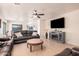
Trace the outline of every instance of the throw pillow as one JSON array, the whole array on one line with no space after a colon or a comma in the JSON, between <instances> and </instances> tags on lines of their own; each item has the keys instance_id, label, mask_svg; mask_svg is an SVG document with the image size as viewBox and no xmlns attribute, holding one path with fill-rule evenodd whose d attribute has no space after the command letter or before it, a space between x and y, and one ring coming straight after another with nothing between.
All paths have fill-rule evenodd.
<instances>
[{"instance_id":1,"label":"throw pillow","mask_svg":"<svg viewBox=\"0 0 79 59\"><path fill-rule=\"evenodd\" d=\"M14 34L17 36L18 37L22 36L21 32L18 32Z\"/></svg>"},{"instance_id":2,"label":"throw pillow","mask_svg":"<svg viewBox=\"0 0 79 59\"><path fill-rule=\"evenodd\" d=\"M14 33L12 36L13 38L17 38L17 37Z\"/></svg>"},{"instance_id":3,"label":"throw pillow","mask_svg":"<svg viewBox=\"0 0 79 59\"><path fill-rule=\"evenodd\" d=\"M6 46L7 43L5 42L0 42L0 47Z\"/></svg>"},{"instance_id":4,"label":"throw pillow","mask_svg":"<svg viewBox=\"0 0 79 59\"><path fill-rule=\"evenodd\" d=\"M37 32L33 32L32 36L37 36Z\"/></svg>"}]
</instances>

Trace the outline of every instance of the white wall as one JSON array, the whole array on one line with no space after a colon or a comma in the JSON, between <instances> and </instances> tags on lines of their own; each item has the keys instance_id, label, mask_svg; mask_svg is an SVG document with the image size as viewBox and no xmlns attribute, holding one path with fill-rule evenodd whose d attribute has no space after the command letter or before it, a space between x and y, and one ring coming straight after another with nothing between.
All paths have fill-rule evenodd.
<instances>
[{"instance_id":1,"label":"white wall","mask_svg":"<svg viewBox=\"0 0 79 59\"><path fill-rule=\"evenodd\" d=\"M68 43L74 45L79 46L79 10L78 10L71 12L61 15L58 16L53 19L63 17L65 17L65 28L63 29L58 29L61 30L66 32L66 36L65 40L66 38L66 43ZM48 24L48 26L45 26L50 29L47 31L52 31L54 30L50 28L50 24L49 24L50 22L49 20L47 24ZM50 20L52 20L51 18Z\"/></svg>"},{"instance_id":2,"label":"white wall","mask_svg":"<svg viewBox=\"0 0 79 59\"><path fill-rule=\"evenodd\" d=\"M66 34L66 42L72 44L79 46L79 10L75 11L74 11L70 13L62 15L63 16L65 16L66 20L66 30L65 28Z\"/></svg>"},{"instance_id":3,"label":"white wall","mask_svg":"<svg viewBox=\"0 0 79 59\"><path fill-rule=\"evenodd\" d=\"M40 22L40 38L45 39L45 33L48 32L49 32L49 28L50 24L49 26L50 22L49 24L49 19L41 19Z\"/></svg>"},{"instance_id":4,"label":"white wall","mask_svg":"<svg viewBox=\"0 0 79 59\"><path fill-rule=\"evenodd\" d=\"M0 14L1 24L0 33L0 37L4 36L3 35L3 22L5 22L7 27L7 21L3 16L2 10L0 5Z\"/></svg>"}]
</instances>

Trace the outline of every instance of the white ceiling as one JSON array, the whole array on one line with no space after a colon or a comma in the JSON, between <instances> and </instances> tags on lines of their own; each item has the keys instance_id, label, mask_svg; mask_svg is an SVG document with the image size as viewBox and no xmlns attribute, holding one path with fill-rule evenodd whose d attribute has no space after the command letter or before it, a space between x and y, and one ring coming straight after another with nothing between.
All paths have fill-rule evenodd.
<instances>
[{"instance_id":1,"label":"white ceiling","mask_svg":"<svg viewBox=\"0 0 79 59\"><path fill-rule=\"evenodd\" d=\"M55 16L69 12L79 9L79 3L20 3L20 5L16 5L12 3L5 3L3 4L4 3L0 4L1 9L5 18L9 20L22 19L24 18L22 17L28 17L28 15L32 15L31 14L34 9L38 10L38 13L43 13L46 15L44 17L52 15L52 17Z\"/></svg>"}]
</instances>

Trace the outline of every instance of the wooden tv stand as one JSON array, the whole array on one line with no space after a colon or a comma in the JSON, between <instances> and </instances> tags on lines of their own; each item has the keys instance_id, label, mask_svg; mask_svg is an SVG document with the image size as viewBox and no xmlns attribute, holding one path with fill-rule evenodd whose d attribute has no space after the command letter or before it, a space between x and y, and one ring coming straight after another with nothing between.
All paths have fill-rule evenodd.
<instances>
[{"instance_id":1,"label":"wooden tv stand","mask_svg":"<svg viewBox=\"0 0 79 59\"><path fill-rule=\"evenodd\" d=\"M54 32L50 32L49 35L49 39L53 39L59 41L63 43L65 43L65 32L59 31L52 31Z\"/></svg>"}]
</instances>

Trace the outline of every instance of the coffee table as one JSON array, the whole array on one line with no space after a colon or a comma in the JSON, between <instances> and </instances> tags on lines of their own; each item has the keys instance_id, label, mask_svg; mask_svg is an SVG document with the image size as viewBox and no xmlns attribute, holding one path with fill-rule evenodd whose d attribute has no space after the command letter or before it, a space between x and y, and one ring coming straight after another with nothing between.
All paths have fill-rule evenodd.
<instances>
[{"instance_id":1,"label":"coffee table","mask_svg":"<svg viewBox=\"0 0 79 59\"><path fill-rule=\"evenodd\" d=\"M43 41L40 39L31 39L27 41L27 48L29 44L30 48L30 52L32 52L32 46L41 45L41 51L43 48Z\"/></svg>"}]
</instances>

